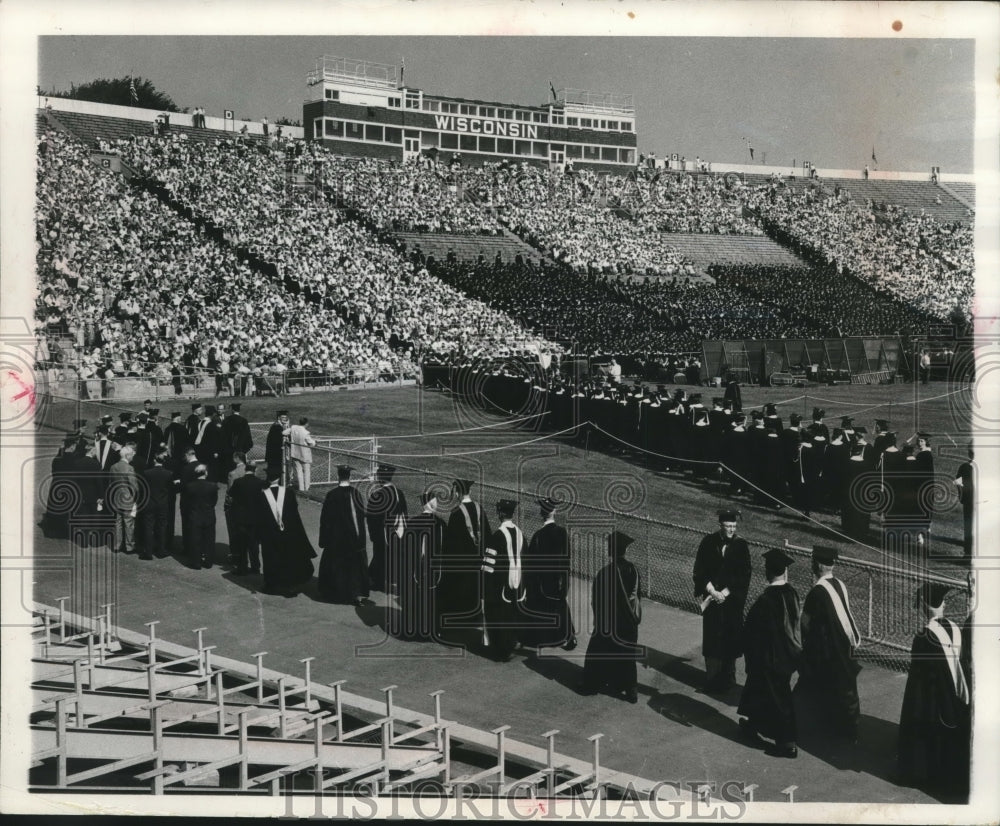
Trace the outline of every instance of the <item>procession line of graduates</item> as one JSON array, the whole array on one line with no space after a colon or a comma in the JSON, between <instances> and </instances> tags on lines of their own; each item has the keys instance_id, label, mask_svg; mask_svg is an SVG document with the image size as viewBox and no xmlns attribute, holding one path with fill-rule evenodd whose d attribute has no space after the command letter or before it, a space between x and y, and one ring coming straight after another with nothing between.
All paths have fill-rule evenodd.
<instances>
[{"instance_id":1,"label":"procession line of graduates","mask_svg":"<svg viewBox=\"0 0 1000 826\"><path fill-rule=\"evenodd\" d=\"M321 511L319 546L324 550L319 569L319 592L331 601L357 605L371 604L370 592L380 591L397 596L398 610L389 614L388 631L399 638L469 645L500 661L508 661L518 647L560 646L571 651L577 644L568 602L570 553L567 530L554 521L559 504L548 498L538 502L543 525L528 541L513 519L517 503L504 499L497 503L498 526L493 529L485 509L471 498L472 480L456 479L452 488L459 501L445 522L438 515L438 496L429 490L421 495L421 511L409 515L405 493L394 484L395 467L381 463L366 501L351 483L352 467L338 466L338 486L327 494ZM373 549L368 561L367 540Z\"/></svg>"},{"instance_id":2,"label":"procession line of graduates","mask_svg":"<svg viewBox=\"0 0 1000 826\"><path fill-rule=\"evenodd\" d=\"M735 685L735 660L744 656L746 677L738 708L740 732L745 742L775 757L796 758L798 753L797 705L824 734L858 745L860 705L857 683L861 637L853 615L846 585L834 576L837 549L817 544L812 551L812 570L815 580L803 603L788 581L788 567L795 561L781 549L770 549L763 554L766 587L743 617L751 573L751 561L747 542L736 535L739 512L725 509L719 513L719 530L703 538L697 551L693 573L694 593L702 612L706 680L704 690L710 693L724 692ZM900 717L897 751L898 780L960 801L968 794L971 727L971 621L961 629L943 616L947 585L927 582L918 587L915 598L926 624L914 637L910 665ZM792 692L792 679L797 671L799 677Z\"/></svg>"},{"instance_id":3,"label":"procession line of graduates","mask_svg":"<svg viewBox=\"0 0 1000 826\"><path fill-rule=\"evenodd\" d=\"M875 418L873 435L850 416L841 416L838 428L826 425L826 410L815 406L809 419L796 412L782 420L775 403L765 403L760 410L744 411L739 383L729 380L723 396L712 399L710 408L700 393L677 388L670 394L666 385L625 384L609 380L570 383L560 375L527 374L509 366L466 363L448 368L450 388L464 401L512 415L539 414L542 429L555 434L571 433L576 443L618 454L630 454L658 469L689 473L702 484L720 476L729 484L730 496L749 496L756 505L779 509L790 506L808 517L821 511L839 515L841 531L854 540L869 542L872 516L880 514L883 545L892 552L928 554L936 482L931 434L922 431L900 446L888 420ZM966 558L971 557L975 483L971 461L961 467L955 481L963 506Z\"/></svg>"}]
</instances>

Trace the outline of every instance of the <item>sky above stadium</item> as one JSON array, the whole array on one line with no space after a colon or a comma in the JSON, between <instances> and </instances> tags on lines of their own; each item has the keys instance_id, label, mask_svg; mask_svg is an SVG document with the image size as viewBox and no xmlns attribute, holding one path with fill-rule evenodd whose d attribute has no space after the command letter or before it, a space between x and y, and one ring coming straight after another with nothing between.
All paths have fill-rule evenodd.
<instances>
[{"instance_id":1,"label":"sky above stadium","mask_svg":"<svg viewBox=\"0 0 1000 826\"><path fill-rule=\"evenodd\" d=\"M238 117L300 120L306 74L318 56L326 54L398 64L405 57L405 85L434 93L508 103L539 104L548 100L550 80L556 86L635 95L639 151L749 164L748 142L754 149L754 162L788 166L808 160L820 167L855 169L869 163L874 149L879 170L926 171L934 164L949 172L973 171L974 41L966 39L680 37L340 36L47 36L39 38L38 82L42 89L69 90L70 84L134 74L148 79L182 108L204 106L210 115L234 108Z\"/></svg>"}]
</instances>

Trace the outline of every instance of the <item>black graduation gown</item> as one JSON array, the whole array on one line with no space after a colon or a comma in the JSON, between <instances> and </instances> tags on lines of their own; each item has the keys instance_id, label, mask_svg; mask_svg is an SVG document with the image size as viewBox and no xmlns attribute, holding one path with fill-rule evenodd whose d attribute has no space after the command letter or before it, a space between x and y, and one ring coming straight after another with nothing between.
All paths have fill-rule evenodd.
<instances>
[{"instance_id":1,"label":"black graduation gown","mask_svg":"<svg viewBox=\"0 0 1000 826\"><path fill-rule=\"evenodd\" d=\"M843 441L839 444L829 443L825 452L821 487L824 500L835 509L843 507L842 496L845 475L848 471L847 464L851 457L851 446L849 442Z\"/></svg>"},{"instance_id":2,"label":"black graduation gown","mask_svg":"<svg viewBox=\"0 0 1000 826\"><path fill-rule=\"evenodd\" d=\"M326 495L321 513L318 545L323 549L318 571L318 587L321 594L326 598L336 602L347 604L369 595L367 542L364 502L361 494L356 488L349 486L337 486Z\"/></svg>"},{"instance_id":3,"label":"black graduation gown","mask_svg":"<svg viewBox=\"0 0 1000 826\"><path fill-rule=\"evenodd\" d=\"M583 679L585 690L599 690L606 687L616 693L633 690L637 685L637 661L643 656L643 648L637 644L641 609L636 610L640 603L640 577L634 564L626 559L620 558L609 563L597 574L592 589L592 605L594 617L594 630L587 649Z\"/></svg>"},{"instance_id":4,"label":"black graduation gown","mask_svg":"<svg viewBox=\"0 0 1000 826\"><path fill-rule=\"evenodd\" d=\"M513 652L527 624L523 616L522 605L526 598L523 565L524 537L505 522L491 535L484 551L482 568L483 620L488 640L488 649L495 658L504 659ZM510 535L511 547L515 563L522 561L520 582L513 588L508 581L512 563L505 535ZM517 536L521 537L521 549L517 549Z\"/></svg>"},{"instance_id":5,"label":"black graduation gown","mask_svg":"<svg viewBox=\"0 0 1000 826\"><path fill-rule=\"evenodd\" d=\"M815 698L819 702L820 714L847 734L855 733L860 713L860 708L857 690L857 674L862 670L856 654L853 640L844 630L831 596L824 586L817 584L808 592L803 605L801 619L802 653L799 664L799 680L795 690ZM829 581L839 594L846 595L847 591L843 582L831 577ZM849 609L844 609L855 633L857 628Z\"/></svg>"},{"instance_id":6,"label":"black graduation gown","mask_svg":"<svg viewBox=\"0 0 1000 826\"><path fill-rule=\"evenodd\" d=\"M573 627L567 597L569 585L570 551L568 533L564 527L554 522L549 522L542 526L532 537L525 551L523 563L527 596L524 607L531 620L532 627L524 636L524 643L538 647L564 645L573 635Z\"/></svg>"},{"instance_id":7,"label":"black graduation gown","mask_svg":"<svg viewBox=\"0 0 1000 826\"><path fill-rule=\"evenodd\" d=\"M269 492L277 488L263 489L257 495L257 506L255 512L256 532L260 541L265 591L289 591L301 585L312 577L314 570L313 559L316 554L308 538L299 513L296 495L293 490L286 489L282 511L283 530L277 525L269 501Z\"/></svg>"},{"instance_id":8,"label":"black graduation gown","mask_svg":"<svg viewBox=\"0 0 1000 826\"><path fill-rule=\"evenodd\" d=\"M862 490L877 481L863 457L852 457L844 462L844 468L839 481L840 491L838 498L841 515L841 528L848 536L863 541L867 538L870 523L871 511L866 505ZM871 476L867 479L861 479L867 475Z\"/></svg>"},{"instance_id":9,"label":"black graduation gown","mask_svg":"<svg viewBox=\"0 0 1000 826\"><path fill-rule=\"evenodd\" d=\"M282 425L275 421L271 426L268 432L265 447L265 461L268 467L269 471L279 470L282 468L284 453L284 438Z\"/></svg>"},{"instance_id":10,"label":"black graduation gown","mask_svg":"<svg viewBox=\"0 0 1000 826\"><path fill-rule=\"evenodd\" d=\"M473 502L475 517L470 514L468 522L461 504L450 513L445 530L440 558L441 580L438 590L438 613L441 623L439 630L443 633L453 632L458 628L476 628L480 611L480 571L485 543L492 533L488 517L481 504ZM474 535L478 529L478 542ZM473 532L468 529L471 523Z\"/></svg>"},{"instance_id":11,"label":"black graduation gown","mask_svg":"<svg viewBox=\"0 0 1000 826\"><path fill-rule=\"evenodd\" d=\"M773 738L777 744L795 743L797 736L795 714L790 683L791 678L796 670L801 647L798 597L791 585L785 584L767 586L748 612L744 626L743 640L747 676L738 711L740 715L748 717L752 726L763 736Z\"/></svg>"},{"instance_id":12,"label":"black graduation gown","mask_svg":"<svg viewBox=\"0 0 1000 826\"><path fill-rule=\"evenodd\" d=\"M748 545L742 537L737 536L727 542L718 531L703 537L697 551L693 575L695 598L701 600L706 596L706 586L710 581L716 590L721 591L728 587L730 592L724 603L710 602L702 615L703 625L703 657L730 660L742 656L741 650L744 611L751 574L751 563ZM723 543L727 543L725 555L721 551Z\"/></svg>"},{"instance_id":13,"label":"black graduation gown","mask_svg":"<svg viewBox=\"0 0 1000 826\"><path fill-rule=\"evenodd\" d=\"M421 512L407 519L406 529L393 563L399 567L395 573L398 590L399 614L390 614L389 634L406 639L430 639L434 633L435 592L440 580L440 573L434 569L433 563L439 556L443 534L443 523L432 513Z\"/></svg>"},{"instance_id":14,"label":"black graduation gown","mask_svg":"<svg viewBox=\"0 0 1000 826\"><path fill-rule=\"evenodd\" d=\"M898 747L898 767L904 781L924 788L960 795L967 790L969 767L968 739L969 707L957 694L944 650L936 636L925 629L914 637L911 652L911 662L900 715ZM955 625L944 617L937 621L950 637Z\"/></svg>"},{"instance_id":15,"label":"black graduation gown","mask_svg":"<svg viewBox=\"0 0 1000 826\"><path fill-rule=\"evenodd\" d=\"M372 589L383 590L390 589L395 583L389 578L393 572L390 568L389 557L398 551L399 543L399 536L396 529L400 517L405 522L407 507L405 496L393 483L387 483L372 488L365 508L368 533L372 543L372 556L368 571Z\"/></svg>"},{"instance_id":16,"label":"black graduation gown","mask_svg":"<svg viewBox=\"0 0 1000 826\"><path fill-rule=\"evenodd\" d=\"M733 428L724 437L722 449L722 460L728 470L727 475L730 481L731 492L741 491L745 488L749 479L750 469L749 436L747 432L742 429Z\"/></svg>"},{"instance_id":17,"label":"black graduation gown","mask_svg":"<svg viewBox=\"0 0 1000 826\"><path fill-rule=\"evenodd\" d=\"M74 482L70 476L72 461L71 453L61 451L53 459L51 465L47 503L43 521L46 536L52 538L66 538L68 534L68 518L75 506L78 495Z\"/></svg>"}]
</instances>

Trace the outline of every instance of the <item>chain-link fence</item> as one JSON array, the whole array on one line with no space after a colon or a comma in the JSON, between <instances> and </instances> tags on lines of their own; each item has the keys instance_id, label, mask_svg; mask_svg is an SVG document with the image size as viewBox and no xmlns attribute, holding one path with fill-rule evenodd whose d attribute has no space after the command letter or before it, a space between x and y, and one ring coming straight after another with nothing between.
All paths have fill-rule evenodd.
<instances>
[{"instance_id":1,"label":"chain-link fence","mask_svg":"<svg viewBox=\"0 0 1000 826\"><path fill-rule=\"evenodd\" d=\"M173 377L169 372L119 376L111 378L83 377L73 368L55 368L44 371L45 390L55 396L76 400L113 402L117 400L132 402L148 398L155 402L168 402L174 398L208 398L213 396L277 396L312 390L330 390L340 388L390 385L397 386L417 380L419 372L414 364L404 368L394 369L365 366L347 367L334 371L306 370L266 371L258 375L235 373L222 374L206 369L187 370Z\"/></svg>"}]
</instances>

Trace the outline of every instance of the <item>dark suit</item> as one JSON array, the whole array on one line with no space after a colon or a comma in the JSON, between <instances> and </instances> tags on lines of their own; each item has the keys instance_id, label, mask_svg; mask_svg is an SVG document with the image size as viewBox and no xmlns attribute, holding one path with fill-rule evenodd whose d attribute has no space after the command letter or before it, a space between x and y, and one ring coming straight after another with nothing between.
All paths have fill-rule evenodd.
<instances>
[{"instance_id":1,"label":"dark suit","mask_svg":"<svg viewBox=\"0 0 1000 826\"><path fill-rule=\"evenodd\" d=\"M142 473L148 487L148 497L143 506L140 516L140 522L143 539L144 552L160 557L165 556L168 550L167 539L168 520L173 493L173 473L167 468L156 464Z\"/></svg>"},{"instance_id":2,"label":"dark suit","mask_svg":"<svg viewBox=\"0 0 1000 826\"><path fill-rule=\"evenodd\" d=\"M227 494L228 509L227 520L229 532L230 553L236 562L238 571L243 572L250 570L256 572L260 570L259 542L254 528L255 520L255 510L259 505L260 492L266 487L266 483L252 473L248 473L234 480Z\"/></svg>"},{"instance_id":3,"label":"dark suit","mask_svg":"<svg viewBox=\"0 0 1000 826\"><path fill-rule=\"evenodd\" d=\"M189 553L195 563L200 563L204 568L212 567L214 554L216 514L215 510L218 499L218 485L203 478L190 481L186 487L188 518Z\"/></svg>"}]
</instances>

